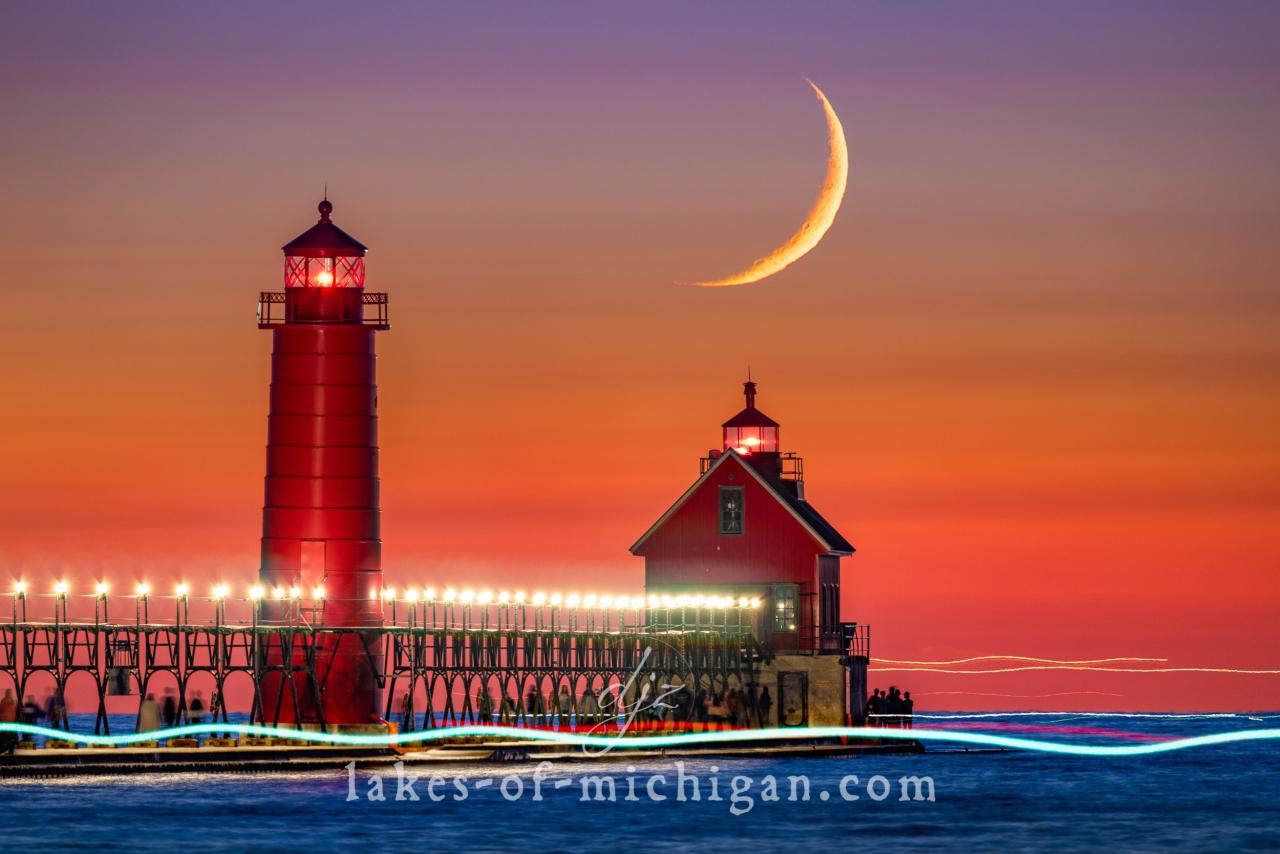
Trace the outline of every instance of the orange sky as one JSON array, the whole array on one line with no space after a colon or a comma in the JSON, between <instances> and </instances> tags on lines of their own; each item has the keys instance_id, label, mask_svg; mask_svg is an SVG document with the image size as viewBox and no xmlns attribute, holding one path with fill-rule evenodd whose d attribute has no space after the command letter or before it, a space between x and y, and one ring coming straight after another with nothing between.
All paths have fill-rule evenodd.
<instances>
[{"instance_id":1,"label":"orange sky","mask_svg":"<svg viewBox=\"0 0 1280 854\"><path fill-rule=\"evenodd\" d=\"M1059 657L1168 656L1174 664L1277 668L1273 622L1280 605L1280 308L1275 234L1280 224L1277 16L1180 11L1156 23L1129 15L1100 30L1083 17L1012 8L1014 37L939 19L924 29L887 11L779 21L745 9L726 32L694 11L657 8L642 22L587 15L524 41L459 13L444 21L350 20L348 51L376 58L326 82L341 122L291 95L315 84L305 54L282 46L287 20L195 30L175 12L74 28L32 12L4 60L1 241L11 322L0 340L0 578L240 579L256 573L270 337L254 326L256 292L280 288L280 245L311 224L321 185L328 181L338 223L370 246L368 287L390 292L393 329L379 339L385 562L393 579L570 585L588 568L618 589L640 584L643 567L625 549L689 483L723 419L737 410L747 363L760 383L760 407L783 424L783 446L805 455L809 497L860 549L845 567L844 618L872 623L875 655L928 659L1000 652ZM1280 677L1047 675L895 677L916 692L1106 690L1125 697L1065 702L1076 707L1243 709L1280 707ZM706 291L672 284L731 273L783 241L804 215L822 179L826 134L804 76L821 84L846 125L852 164L847 198L830 234L810 256L761 285ZM947 698L948 707L1034 706L1034 701ZM689 16L668 39L659 15Z\"/></svg>"}]
</instances>

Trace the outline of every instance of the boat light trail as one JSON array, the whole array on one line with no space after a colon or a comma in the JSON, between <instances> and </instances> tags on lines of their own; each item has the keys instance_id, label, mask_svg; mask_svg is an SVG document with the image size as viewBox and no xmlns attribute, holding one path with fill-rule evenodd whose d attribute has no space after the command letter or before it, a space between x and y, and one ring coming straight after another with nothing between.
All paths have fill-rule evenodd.
<instances>
[{"instance_id":1,"label":"boat light trail","mask_svg":"<svg viewBox=\"0 0 1280 854\"><path fill-rule=\"evenodd\" d=\"M286 738L344 746L395 746L475 736L509 738L567 745L621 750L767 741L848 738L874 740L932 741L1055 754L1094 757L1133 757L1227 744L1280 741L1280 728L1240 730L1140 744L1114 745L1083 745L974 732L920 728L908 730L852 727L814 727L737 730L681 734L616 737L483 725L469 725L411 733L355 734L297 730L259 725L222 723L194 725L115 736L70 733L33 725L0 722L0 732L11 732L79 742L83 744L125 746L134 742L216 733L234 733L253 736Z\"/></svg>"},{"instance_id":2,"label":"boat light trail","mask_svg":"<svg viewBox=\"0 0 1280 854\"><path fill-rule=\"evenodd\" d=\"M1124 697L1123 693L1086 690L1057 692L1042 694L1021 694L949 690L947 691L938 691L916 692L917 697L948 695L979 697L991 697L1025 699L1042 699L1083 695L1118 697Z\"/></svg>"},{"instance_id":3,"label":"boat light trail","mask_svg":"<svg viewBox=\"0 0 1280 854\"><path fill-rule=\"evenodd\" d=\"M1059 716L1070 716L1074 718L1091 717L1156 719L1251 719L1252 716L1234 713L1142 713L1118 712L1056 711L1017 711L1011 712L958 713L954 714L923 714L913 713L913 719L945 720L961 720L991 718ZM872 715L872 717L901 717L892 715Z\"/></svg>"},{"instance_id":4,"label":"boat light trail","mask_svg":"<svg viewBox=\"0 0 1280 854\"><path fill-rule=\"evenodd\" d=\"M1019 661L1046 664L1071 665L1083 665L1128 662L1150 662L1159 663L1168 662L1168 658L1121 657L1075 660L1066 660L1015 655L983 655L965 658L946 660L906 660L883 658L870 658L875 663L935 666L954 665L985 661Z\"/></svg>"},{"instance_id":5,"label":"boat light trail","mask_svg":"<svg viewBox=\"0 0 1280 854\"><path fill-rule=\"evenodd\" d=\"M875 668L875 673L902 672L940 673L958 675L975 675L1038 671L1054 671L1059 670L1124 673L1220 673L1244 675L1280 675L1280 670L1270 669L1242 669L1215 667L1126 668L1116 667L1061 665L1030 665L1004 668L974 669L955 669L928 667L899 667Z\"/></svg>"},{"instance_id":6,"label":"boat light trail","mask_svg":"<svg viewBox=\"0 0 1280 854\"><path fill-rule=\"evenodd\" d=\"M1065 725L1058 723L1039 723L1020 721L997 722L989 721L956 721L937 725L949 731L986 731L1013 732L1027 734L1040 734L1052 736L1077 736L1100 737L1112 740L1121 740L1143 742L1156 742L1167 741L1175 737L1161 733L1138 732L1093 726Z\"/></svg>"}]
</instances>

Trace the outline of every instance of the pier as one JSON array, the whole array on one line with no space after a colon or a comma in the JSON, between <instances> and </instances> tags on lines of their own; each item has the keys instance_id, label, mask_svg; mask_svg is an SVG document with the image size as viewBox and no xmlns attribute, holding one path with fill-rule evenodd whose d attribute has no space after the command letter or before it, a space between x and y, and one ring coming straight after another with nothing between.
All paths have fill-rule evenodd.
<instances>
[{"instance_id":1,"label":"pier","mask_svg":"<svg viewBox=\"0 0 1280 854\"><path fill-rule=\"evenodd\" d=\"M749 702L744 717L750 725L761 725L760 711L754 704L776 655L755 633L759 601L713 596L625 596L455 591L384 590L387 623L379 628L334 626L320 623L322 591L250 588L248 596L232 599L227 585L216 585L213 597L194 597L185 584L173 596L156 596L141 582L132 596L112 597L105 591L73 598L64 585L57 585L45 613L31 613L26 585L12 593L12 617L0 626L0 671L22 699L36 682L50 683L55 695L92 696L96 706L94 733L110 734L107 698L171 689L176 693L179 723L189 723L192 691L210 691L206 722L228 722L228 691L248 692L251 722L334 729L323 717L334 638L360 645L376 677L384 721L370 720L373 729L395 720L401 730L485 723L540 727L599 722L628 713L645 721L689 718L694 696L738 693ZM866 626L847 625L845 655L837 663L864 686L870 639ZM132 620L111 619L126 610ZM843 720L858 708L839 710Z\"/></svg>"}]
</instances>

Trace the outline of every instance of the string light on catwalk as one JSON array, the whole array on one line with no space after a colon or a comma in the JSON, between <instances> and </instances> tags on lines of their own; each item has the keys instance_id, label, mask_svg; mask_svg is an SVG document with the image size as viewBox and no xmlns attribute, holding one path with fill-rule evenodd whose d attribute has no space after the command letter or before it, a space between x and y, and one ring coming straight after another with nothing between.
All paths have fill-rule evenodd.
<instances>
[{"instance_id":1,"label":"string light on catwalk","mask_svg":"<svg viewBox=\"0 0 1280 854\"><path fill-rule=\"evenodd\" d=\"M614 629L667 627L748 628L748 613L761 608L761 598L712 594L650 594L541 591L501 590L444 585L373 588L367 596L391 606L389 626L424 625L431 627L484 628L521 627L535 630L557 628ZM126 598L137 603L136 616L145 622L149 617L148 603L156 599L170 599L177 605L179 622L189 622L191 601L204 601L214 604L214 623L225 621L227 602L247 602L257 611L264 601L286 606L281 622L289 623L305 615L314 626L322 605L331 600L322 584L305 591L299 586L248 584L242 597L234 597L230 583L213 583L208 597L193 596L190 584L178 581L171 596L157 595L148 581L137 581ZM69 581L59 580L48 587L54 603L55 622L71 623L68 601L74 598ZM112 584L104 580L94 583L93 592L80 597L95 602L94 623L107 623ZM13 622L27 623L27 600L37 595L25 579L12 583Z\"/></svg>"}]
</instances>

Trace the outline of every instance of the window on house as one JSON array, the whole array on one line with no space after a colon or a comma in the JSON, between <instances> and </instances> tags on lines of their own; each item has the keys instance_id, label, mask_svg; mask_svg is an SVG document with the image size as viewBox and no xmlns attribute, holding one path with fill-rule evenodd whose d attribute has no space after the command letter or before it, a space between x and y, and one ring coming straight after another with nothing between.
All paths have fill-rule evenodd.
<instances>
[{"instance_id":1,"label":"window on house","mask_svg":"<svg viewBox=\"0 0 1280 854\"><path fill-rule=\"evenodd\" d=\"M721 487L719 491L719 533L739 535L743 533L743 487Z\"/></svg>"},{"instance_id":2,"label":"window on house","mask_svg":"<svg viewBox=\"0 0 1280 854\"><path fill-rule=\"evenodd\" d=\"M777 588L774 593L774 632L796 632L797 604L797 589L793 588Z\"/></svg>"}]
</instances>

